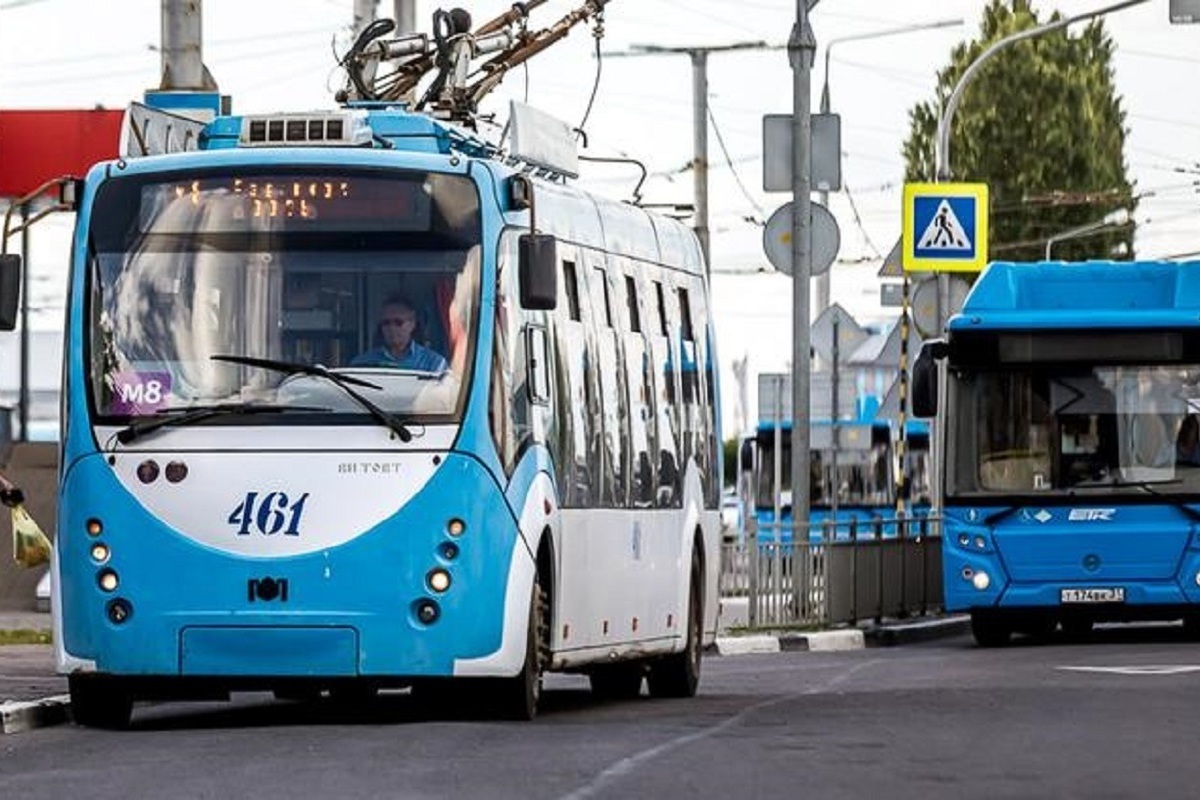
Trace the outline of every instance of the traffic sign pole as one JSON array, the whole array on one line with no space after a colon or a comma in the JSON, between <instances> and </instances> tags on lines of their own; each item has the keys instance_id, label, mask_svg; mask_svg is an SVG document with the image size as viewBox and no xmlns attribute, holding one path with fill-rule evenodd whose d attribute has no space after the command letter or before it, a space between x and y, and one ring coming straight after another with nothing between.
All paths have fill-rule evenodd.
<instances>
[{"instance_id":1,"label":"traffic sign pole","mask_svg":"<svg viewBox=\"0 0 1200 800\"><path fill-rule=\"evenodd\" d=\"M793 74L793 168L792 173L793 213L792 217L793 317L791 472L793 542L807 541L810 506L809 470L810 442L809 418L810 402L810 319L811 248L810 235L811 208L810 183L811 111L811 68L815 55L816 45L808 19L808 0L796 0L796 22L789 39L788 52Z\"/></svg>"}]
</instances>

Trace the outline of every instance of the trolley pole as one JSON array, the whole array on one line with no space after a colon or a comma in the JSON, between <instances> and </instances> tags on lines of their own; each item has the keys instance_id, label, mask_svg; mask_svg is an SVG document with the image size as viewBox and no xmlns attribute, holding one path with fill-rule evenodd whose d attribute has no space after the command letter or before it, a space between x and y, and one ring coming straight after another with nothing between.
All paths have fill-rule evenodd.
<instances>
[{"instance_id":1,"label":"trolley pole","mask_svg":"<svg viewBox=\"0 0 1200 800\"><path fill-rule=\"evenodd\" d=\"M808 18L809 10L818 0L796 0L796 22L788 42L788 54L793 73L792 158L792 178L793 210L792 220L793 308L793 348L792 367L793 397L791 443L791 473L793 540L799 545L801 535L807 543L810 511L809 461L810 457L810 388L811 354L810 329L811 251L811 70L815 56L816 43Z\"/></svg>"}]
</instances>

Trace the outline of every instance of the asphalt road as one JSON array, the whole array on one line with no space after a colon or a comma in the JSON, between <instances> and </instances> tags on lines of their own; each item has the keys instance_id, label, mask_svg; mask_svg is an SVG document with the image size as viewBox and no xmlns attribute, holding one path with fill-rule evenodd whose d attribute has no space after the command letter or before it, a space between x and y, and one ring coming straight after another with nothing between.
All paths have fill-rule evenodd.
<instances>
[{"instance_id":1,"label":"asphalt road","mask_svg":"<svg viewBox=\"0 0 1200 800\"><path fill-rule=\"evenodd\" d=\"M965 637L895 648L706 658L700 696L690 701L597 702L579 677L555 677L549 682L544 711L533 724L473 720L461 714L426 715L404 695L381 696L371 708L276 702L266 695L239 695L233 704L173 704L137 707L132 731L115 733L60 726L0 738L0 797L7 798L402 798L778 798L1087 798L1194 797L1199 777L1197 699L1200 694L1200 644L1185 642L1177 625L1102 629L1081 644L1056 640L983 651Z\"/></svg>"}]
</instances>

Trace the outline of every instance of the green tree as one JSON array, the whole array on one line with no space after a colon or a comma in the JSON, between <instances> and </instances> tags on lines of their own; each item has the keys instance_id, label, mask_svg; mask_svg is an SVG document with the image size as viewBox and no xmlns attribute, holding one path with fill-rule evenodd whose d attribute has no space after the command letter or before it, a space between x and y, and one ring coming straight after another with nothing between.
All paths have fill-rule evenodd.
<instances>
[{"instance_id":1,"label":"green tree","mask_svg":"<svg viewBox=\"0 0 1200 800\"><path fill-rule=\"evenodd\" d=\"M1021 261L1043 259L1048 237L1102 220L1108 213L1124 208L1134 212L1136 201L1123 156L1126 115L1114 90L1112 62L1113 44L1099 18L1074 36L1064 28L1007 46L985 63L964 91L949 132L951 179L989 184L990 206L989 259ZM978 39L955 46L949 66L939 72L936 99L910 110L911 133L903 148L907 181L927 181L936 178L935 137L940 113L966 68L989 46L1008 35L1042 24L1022 2L1010 9L1000 0L992 0L985 10ZM1133 258L1133 224L1053 244L1053 259Z\"/></svg>"},{"instance_id":2,"label":"green tree","mask_svg":"<svg viewBox=\"0 0 1200 800\"><path fill-rule=\"evenodd\" d=\"M725 487L732 487L736 486L736 473L738 461L738 455L739 441L737 437L723 441L723 483Z\"/></svg>"}]
</instances>

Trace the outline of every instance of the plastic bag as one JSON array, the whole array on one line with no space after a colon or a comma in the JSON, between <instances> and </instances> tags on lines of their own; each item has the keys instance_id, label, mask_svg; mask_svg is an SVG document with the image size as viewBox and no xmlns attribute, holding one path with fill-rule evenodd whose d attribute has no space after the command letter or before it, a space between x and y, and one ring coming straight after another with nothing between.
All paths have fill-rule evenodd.
<instances>
[{"instance_id":1,"label":"plastic bag","mask_svg":"<svg viewBox=\"0 0 1200 800\"><path fill-rule=\"evenodd\" d=\"M17 563L26 568L31 568L50 563L51 542L22 504L11 509L14 544L14 558Z\"/></svg>"},{"instance_id":2,"label":"plastic bag","mask_svg":"<svg viewBox=\"0 0 1200 800\"><path fill-rule=\"evenodd\" d=\"M11 508L13 539L13 555L16 563L26 568L32 568L46 564L50 561L51 542L25 508L23 492L6 481L6 487L0 490L0 503Z\"/></svg>"}]
</instances>

